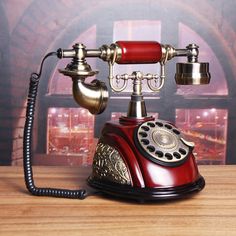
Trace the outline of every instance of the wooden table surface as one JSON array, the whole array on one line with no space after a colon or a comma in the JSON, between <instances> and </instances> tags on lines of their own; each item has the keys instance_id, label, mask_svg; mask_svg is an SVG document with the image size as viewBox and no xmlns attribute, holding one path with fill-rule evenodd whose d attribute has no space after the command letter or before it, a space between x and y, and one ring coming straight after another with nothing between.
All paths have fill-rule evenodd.
<instances>
[{"instance_id":1,"label":"wooden table surface","mask_svg":"<svg viewBox=\"0 0 236 236\"><path fill-rule=\"evenodd\" d=\"M120 235L124 236L126 235L145 236L149 235L162 236L168 235L175 236L198 236L205 235L210 236L225 235L236 235L236 166L199 166L200 170L206 181L206 188L201 192L188 199L168 202L142 204L134 202L126 202L115 199L110 199L100 196L91 196L83 200L66 199L46 197L39 197L31 196L25 189L23 177L23 172L21 167L0 167L0 234L5 236L12 235L16 236L23 235L46 235L55 236L66 235L70 236L77 235L89 235L98 236L110 235L115 236ZM45 187L45 185L52 187L66 187L75 189L79 187L79 183L83 184L90 171L88 168L62 167L34 167L35 178L37 186Z\"/></svg>"}]
</instances>

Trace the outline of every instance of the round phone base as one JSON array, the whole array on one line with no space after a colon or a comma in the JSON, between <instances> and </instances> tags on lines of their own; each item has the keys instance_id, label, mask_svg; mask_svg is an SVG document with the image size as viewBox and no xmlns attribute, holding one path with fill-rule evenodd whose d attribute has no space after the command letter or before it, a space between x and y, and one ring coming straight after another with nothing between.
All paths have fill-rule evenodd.
<instances>
[{"instance_id":1,"label":"round phone base","mask_svg":"<svg viewBox=\"0 0 236 236\"><path fill-rule=\"evenodd\" d=\"M109 196L118 197L118 198L134 200L142 202L172 200L178 199L185 198L189 196L202 190L205 185L205 180L201 175L195 182L180 186L172 187L145 188L131 187L133 186L119 184L111 182L105 182L94 178L90 176L88 179L88 184L92 187L98 189L100 193L106 194Z\"/></svg>"}]
</instances>

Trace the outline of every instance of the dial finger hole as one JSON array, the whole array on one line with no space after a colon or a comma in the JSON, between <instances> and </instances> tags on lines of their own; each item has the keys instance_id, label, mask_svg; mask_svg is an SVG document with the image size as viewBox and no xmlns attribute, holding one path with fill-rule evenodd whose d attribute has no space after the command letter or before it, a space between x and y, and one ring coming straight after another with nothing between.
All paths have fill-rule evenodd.
<instances>
[{"instance_id":1,"label":"dial finger hole","mask_svg":"<svg viewBox=\"0 0 236 236\"><path fill-rule=\"evenodd\" d=\"M174 152L173 155L176 159L180 159L181 157L181 156L178 152Z\"/></svg>"},{"instance_id":2,"label":"dial finger hole","mask_svg":"<svg viewBox=\"0 0 236 236\"><path fill-rule=\"evenodd\" d=\"M142 144L147 145L150 143L148 139L141 139Z\"/></svg>"},{"instance_id":3,"label":"dial finger hole","mask_svg":"<svg viewBox=\"0 0 236 236\"><path fill-rule=\"evenodd\" d=\"M145 131L149 131L150 129L150 128L146 126L142 126L141 129Z\"/></svg>"},{"instance_id":4,"label":"dial finger hole","mask_svg":"<svg viewBox=\"0 0 236 236\"><path fill-rule=\"evenodd\" d=\"M185 152L187 151L182 148L179 148L179 152L183 155L186 155L187 152Z\"/></svg>"},{"instance_id":5,"label":"dial finger hole","mask_svg":"<svg viewBox=\"0 0 236 236\"><path fill-rule=\"evenodd\" d=\"M153 128L155 127L155 124L150 122L148 122L147 125Z\"/></svg>"},{"instance_id":6,"label":"dial finger hole","mask_svg":"<svg viewBox=\"0 0 236 236\"><path fill-rule=\"evenodd\" d=\"M151 145L147 146L147 148L150 152L154 152L155 151L155 147Z\"/></svg>"},{"instance_id":7,"label":"dial finger hole","mask_svg":"<svg viewBox=\"0 0 236 236\"><path fill-rule=\"evenodd\" d=\"M155 153L159 158L162 158L164 155L162 151L157 150Z\"/></svg>"},{"instance_id":8,"label":"dial finger hole","mask_svg":"<svg viewBox=\"0 0 236 236\"><path fill-rule=\"evenodd\" d=\"M168 160L172 160L173 158L173 157L170 153L166 153L165 156Z\"/></svg>"},{"instance_id":9,"label":"dial finger hole","mask_svg":"<svg viewBox=\"0 0 236 236\"><path fill-rule=\"evenodd\" d=\"M180 131L176 129L173 129L173 132L178 135L180 135Z\"/></svg>"},{"instance_id":10,"label":"dial finger hole","mask_svg":"<svg viewBox=\"0 0 236 236\"><path fill-rule=\"evenodd\" d=\"M148 136L149 135L145 132L139 132L139 135L143 137L144 138Z\"/></svg>"},{"instance_id":11,"label":"dial finger hole","mask_svg":"<svg viewBox=\"0 0 236 236\"><path fill-rule=\"evenodd\" d=\"M168 129L172 129L172 126L168 124L165 124L165 127Z\"/></svg>"},{"instance_id":12,"label":"dial finger hole","mask_svg":"<svg viewBox=\"0 0 236 236\"><path fill-rule=\"evenodd\" d=\"M163 127L163 123L159 122L155 122L156 125L160 127Z\"/></svg>"}]
</instances>

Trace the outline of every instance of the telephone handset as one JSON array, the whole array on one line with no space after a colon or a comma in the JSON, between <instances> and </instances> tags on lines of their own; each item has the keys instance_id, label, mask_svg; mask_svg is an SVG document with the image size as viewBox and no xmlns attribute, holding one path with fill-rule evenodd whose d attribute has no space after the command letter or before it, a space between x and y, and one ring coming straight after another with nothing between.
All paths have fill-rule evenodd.
<instances>
[{"instance_id":1,"label":"telephone handset","mask_svg":"<svg viewBox=\"0 0 236 236\"><path fill-rule=\"evenodd\" d=\"M34 184L31 160L32 153L31 148L34 113L38 85L42 70L42 65L47 57L54 55L61 59L66 58L73 58L64 70L60 68L59 72L72 78L74 99L80 106L86 108L93 114L100 114L105 110L108 100L108 90L105 83L97 79L87 84L85 79L98 73L98 71L94 71L86 61L87 57L97 57L108 63L109 69L108 81L111 88L114 92L120 92L126 89L129 80L131 80L133 88L126 116L121 116L118 122L110 121L106 122L98 142L94 156L91 174L88 178L88 184L101 192L125 198L137 199L141 201L150 200L163 200L183 197L189 194L200 191L205 185L204 178L199 174L193 153L194 144L185 140L180 131L170 122L154 118L147 115L145 103L142 93L142 85L145 81L152 92L158 92L163 86L166 78L165 73L165 64L174 57L181 56L187 56L187 63L176 63L176 69L175 80L177 84L185 85L194 84L206 84L210 83L209 63L198 63L198 45L190 44L184 49L176 49L170 45L164 45L154 41L118 41L110 46L104 45L97 49L88 49L81 43L75 44L72 49L60 49L56 52L47 54L42 62L39 74L35 73L31 74L24 136L24 160L25 180L28 190L35 195L75 198L84 199L88 194L86 190L70 190L46 188L37 188ZM144 74L140 71L135 71L130 74L114 75L113 68L115 64L139 64L160 63L160 75L154 74Z\"/></svg>"}]
</instances>

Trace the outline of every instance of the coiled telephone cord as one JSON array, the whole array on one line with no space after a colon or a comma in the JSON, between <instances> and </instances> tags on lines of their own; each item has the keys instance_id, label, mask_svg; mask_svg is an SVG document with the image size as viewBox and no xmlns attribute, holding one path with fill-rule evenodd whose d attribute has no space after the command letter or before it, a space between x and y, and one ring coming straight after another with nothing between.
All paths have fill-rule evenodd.
<instances>
[{"instance_id":1,"label":"coiled telephone cord","mask_svg":"<svg viewBox=\"0 0 236 236\"><path fill-rule=\"evenodd\" d=\"M83 189L77 190L62 189L52 188L39 188L35 186L34 182L32 164L32 138L34 118L35 110L35 106L39 81L41 75L44 62L48 57L53 56L57 56L57 52L51 52L46 55L43 59L41 63L39 73L33 73L31 74L29 87L26 114L26 118L24 130L23 147L23 161L24 171L25 183L27 188L31 194L38 196L47 196L67 198L83 199L87 196L87 192Z\"/></svg>"}]
</instances>

